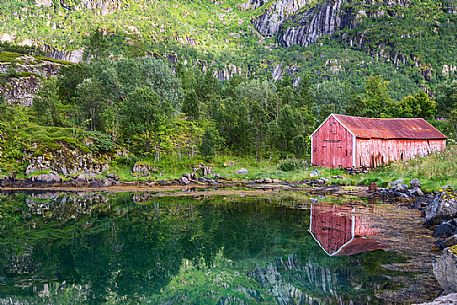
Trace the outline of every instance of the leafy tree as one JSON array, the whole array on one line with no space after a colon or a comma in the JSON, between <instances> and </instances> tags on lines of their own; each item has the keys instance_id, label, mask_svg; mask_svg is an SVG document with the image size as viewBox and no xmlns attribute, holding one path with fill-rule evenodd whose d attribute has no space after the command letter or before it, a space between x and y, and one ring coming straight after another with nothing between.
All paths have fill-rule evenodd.
<instances>
[{"instance_id":1,"label":"leafy tree","mask_svg":"<svg viewBox=\"0 0 457 305\"><path fill-rule=\"evenodd\" d=\"M155 91L160 98L169 102L172 106L171 110L178 114L181 108L183 95L182 84L179 78L178 79L171 69L164 61L151 58L146 58L141 62L142 76L146 85L147 85L154 91Z\"/></svg>"},{"instance_id":2,"label":"leafy tree","mask_svg":"<svg viewBox=\"0 0 457 305\"><path fill-rule=\"evenodd\" d=\"M246 107L248 112L247 115L250 141L254 142L254 148L256 159L259 160L261 152L267 142L269 133L268 128L268 122L273 121L275 111L278 107L280 100L276 94L274 85L266 81L261 81L257 79L253 79L242 83L237 87L235 92L236 100L242 102Z\"/></svg>"},{"instance_id":3,"label":"leafy tree","mask_svg":"<svg viewBox=\"0 0 457 305\"><path fill-rule=\"evenodd\" d=\"M202 141L200 145L199 150L201 154L205 159L206 160L210 160L215 156L217 151L219 150L222 145L223 140L220 135L218 131L212 123L205 128L205 131L203 135Z\"/></svg>"},{"instance_id":4,"label":"leafy tree","mask_svg":"<svg viewBox=\"0 0 457 305\"><path fill-rule=\"evenodd\" d=\"M378 76L373 76L368 78L365 87L365 91L362 96L361 103L363 106L362 114L369 117L380 117L391 116L390 111L391 106L394 104L394 101L391 97L388 90L388 82Z\"/></svg>"},{"instance_id":5,"label":"leafy tree","mask_svg":"<svg viewBox=\"0 0 457 305\"><path fill-rule=\"evenodd\" d=\"M405 97L397 103L392 112L399 117L420 117L426 119L431 119L435 117L436 113L436 102L428 96L425 92L421 91L419 93Z\"/></svg>"},{"instance_id":6,"label":"leafy tree","mask_svg":"<svg viewBox=\"0 0 457 305\"><path fill-rule=\"evenodd\" d=\"M146 152L150 151L153 147L156 154L156 158L159 158L158 152L159 152L161 143L160 136L164 126L167 125L167 119L170 118L171 108L172 108L169 102L165 100L161 100L157 93L148 87L141 87L128 94L121 107L121 126L124 133L124 137L128 138L135 134L140 134L143 141L144 148Z\"/></svg>"},{"instance_id":7,"label":"leafy tree","mask_svg":"<svg viewBox=\"0 0 457 305\"><path fill-rule=\"evenodd\" d=\"M452 81L444 82L437 87L437 91L436 98L438 110L438 114L443 117L446 118L452 115L452 111L457 108L457 79Z\"/></svg>"},{"instance_id":8,"label":"leafy tree","mask_svg":"<svg viewBox=\"0 0 457 305\"><path fill-rule=\"evenodd\" d=\"M53 77L44 81L41 88L37 94L34 98L33 103L33 109L38 122L45 125L58 126L64 125L65 121L62 116L62 110L63 106L59 98L58 89L58 82L57 78Z\"/></svg>"},{"instance_id":9,"label":"leafy tree","mask_svg":"<svg viewBox=\"0 0 457 305\"><path fill-rule=\"evenodd\" d=\"M348 107L352 101L354 93L352 89L348 83L340 80L326 80L312 86L312 92L314 100L315 100L317 116L318 121L323 121L331 113L346 113Z\"/></svg>"},{"instance_id":10,"label":"leafy tree","mask_svg":"<svg viewBox=\"0 0 457 305\"><path fill-rule=\"evenodd\" d=\"M77 96L77 86L85 79L90 78L92 74L91 68L88 64L82 63L81 64L73 65L63 66L61 70L58 83L59 89L59 94L63 102L72 103Z\"/></svg>"},{"instance_id":11,"label":"leafy tree","mask_svg":"<svg viewBox=\"0 0 457 305\"><path fill-rule=\"evenodd\" d=\"M278 146L285 155L288 151L298 156L303 156L306 149L305 145L306 129L306 122L299 108L295 108L290 105L286 105L281 108L280 114L277 121L279 140Z\"/></svg>"},{"instance_id":12,"label":"leafy tree","mask_svg":"<svg viewBox=\"0 0 457 305\"><path fill-rule=\"evenodd\" d=\"M104 124L103 113L107 108L108 103L105 91L101 83L97 80L92 78L87 78L82 83L77 86L77 92L78 96L77 103L81 117L83 120L82 124L85 125L87 124L89 129L93 131L98 130L104 130Z\"/></svg>"}]
</instances>

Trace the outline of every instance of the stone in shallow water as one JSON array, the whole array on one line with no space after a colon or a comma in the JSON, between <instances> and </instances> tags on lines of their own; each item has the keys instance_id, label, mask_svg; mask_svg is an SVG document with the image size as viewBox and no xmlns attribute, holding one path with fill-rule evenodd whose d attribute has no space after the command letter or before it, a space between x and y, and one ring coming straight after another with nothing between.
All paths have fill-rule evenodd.
<instances>
[{"instance_id":1,"label":"stone in shallow water","mask_svg":"<svg viewBox=\"0 0 457 305\"><path fill-rule=\"evenodd\" d=\"M447 237L457 234L457 219L456 219L449 221L445 222L440 225L436 226L433 235L435 237Z\"/></svg>"},{"instance_id":2,"label":"stone in shallow water","mask_svg":"<svg viewBox=\"0 0 457 305\"><path fill-rule=\"evenodd\" d=\"M416 304L417 305L446 305L457 304L457 293L453 293L455 294L450 294L443 296L440 297L433 301L428 303Z\"/></svg>"},{"instance_id":3,"label":"stone in shallow water","mask_svg":"<svg viewBox=\"0 0 457 305\"><path fill-rule=\"evenodd\" d=\"M452 190L445 190L436 196L434 200L428 207L426 210L426 219L427 223L432 224L438 224L439 222L457 217L457 193Z\"/></svg>"},{"instance_id":4,"label":"stone in shallow water","mask_svg":"<svg viewBox=\"0 0 457 305\"><path fill-rule=\"evenodd\" d=\"M445 293L457 293L457 255L453 254L450 248L448 248L443 251L443 255L434 262L433 267L433 272L438 282L443 289Z\"/></svg>"},{"instance_id":5,"label":"stone in shallow water","mask_svg":"<svg viewBox=\"0 0 457 305\"><path fill-rule=\"evenodd\" d=\"M454 235L448 238L444 241L444 246L446 247L450 247L456 245L457 245L457 234Z\"/></svg>"}]
</instances>

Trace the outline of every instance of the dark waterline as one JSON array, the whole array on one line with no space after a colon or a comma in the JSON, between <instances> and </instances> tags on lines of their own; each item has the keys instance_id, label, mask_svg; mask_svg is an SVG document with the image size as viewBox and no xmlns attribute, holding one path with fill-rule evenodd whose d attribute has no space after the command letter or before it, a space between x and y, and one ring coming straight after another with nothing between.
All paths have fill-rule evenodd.
<instances>
[{"instance_id":1,"label":"dark waterline","mask_svg":"<svg viewBox=\"0 0 457 305\"><path fill-rule=\"evenodd\" d=\"M359 216L351 216L351 208L315 205L312 212L308 209L291 209L284 199L245 197L212 197L207 200L175 197L150 199L127 193L106 195L102 194L31 194L17 193L0 197L0 304L135 304L139 303L160 304L385 304L390 302L376 297L382 290L395 290L391 280L398 273L384 269L381 265L404 261L403 257L396 253L381 250L382 242L375 239L377 225Z\"/></svg>"}]
</instances>

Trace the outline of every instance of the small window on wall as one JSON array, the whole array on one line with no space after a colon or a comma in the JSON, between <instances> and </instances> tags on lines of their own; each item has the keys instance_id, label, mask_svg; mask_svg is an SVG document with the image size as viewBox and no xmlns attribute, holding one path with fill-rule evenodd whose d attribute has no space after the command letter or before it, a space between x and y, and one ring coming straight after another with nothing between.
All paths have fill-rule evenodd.
<instances>
[{"instance_id":1,"label":"small window on wall","mask_svg":"<svg viewBox=\"0 0 457 305\"><path fill-rule=\"evenodd\" d=\"M336 129L336 124L334 123L330 123L330 132L334 134L338 133L337 132Z\"/></svg>"}]
</instances>

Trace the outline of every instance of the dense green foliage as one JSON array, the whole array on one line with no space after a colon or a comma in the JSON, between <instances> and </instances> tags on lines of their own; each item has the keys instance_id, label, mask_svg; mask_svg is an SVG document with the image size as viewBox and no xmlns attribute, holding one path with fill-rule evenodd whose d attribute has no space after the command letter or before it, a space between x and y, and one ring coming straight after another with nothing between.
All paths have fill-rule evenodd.
<instances>
[{"instance_id":1,"label":"dense green foliage","mask_svg":"<svg viewBox=\"0 0 457 305\"><path fill-rule=\"evenodd\" d=\"M339 81L327 81L314 86L311 81L312 77L304 75L299 83L294 85L292 79L286 78L276 82L263 78L247 78L236 76L226 81L218 80L211 70L205 73L197 68L181 65L173 66L160 59L141 58L137 59L97 60L89 64L68 65L63 68L59 76L44 81L31 109L14 106L3 105L2 126L3 152L1 156L3 168L22 160L24 153L31 152L36 155L41 151L56 149L62 143L85 150L114 153L125 148L131 157L158 161L165 155L169 158L193 158L198 154L209 160L218 154L252 155L257 159L266 158L275 159L287 157L306 158L308 154L310 133L329 113L334 111L355 115L390 117L422 117L433 121L437 114L447 119L433 122L452 137L455 133L454 95L457 90L454 82L439 85L436 101L421 91L397 100L388 91L389 83L379 76L368 77L362 89L357 91ZM84 133L85 143L93 143L93 148L86 146L79 141ZM60 130L61 136L53 137L53 130ZM38 144L43 149L33 149ZM345 93L333 95L341 90Z\"/></svg>"},{"instance_id":2,"label":"dense green foliage","mask_svg":"<svg viewBox=\"0 0 457 305\"><path fill-rule=\"evenodd\" d=\"M54 60L65 65L59 75L44 81L31 110L2 105L0 169L22 171L25 155L38 154L65 145L86 151L107 153L121 158L114 163L131 166L133 162L143 159L150 161L204 158L207 162L219 155L255 156L256 160L262 159L307 158L310 133L332 112L366 116L395 117L424 117L453 139L457 138L457 85L454 72L444 69L455 64L455 14L451 13L452 2L417 0L406 6L388 6L379 2L367 4L363 1L344 3L356 12L363 11L377 17L363 17L355 27L346 28L306 48L298 46L284 48L277 45L276 38L259 37L249 20L262 14L270 4L251 10L241 9L244 0L216 1L113 1L104 12L101 8L88 8L80 1L53 1L50 7L26 1L11 0L3 4L0 13L0 34L7 33L16 44L0 44L0 62L9 64L8 73L0 75L0 86L13 76L20 76L15 70L20 54L33 54L38 61L44 60L43 45L67 51L84 48L85 63L72 65ZM271 74L276 68L283 71L281 79L273 82ZM25 45L31 44L39 48L15 45L26 39ZM348 43L361 37L365 44ZM402 59L393 63L392 56Z\"/></svg>"}]
</instances>

